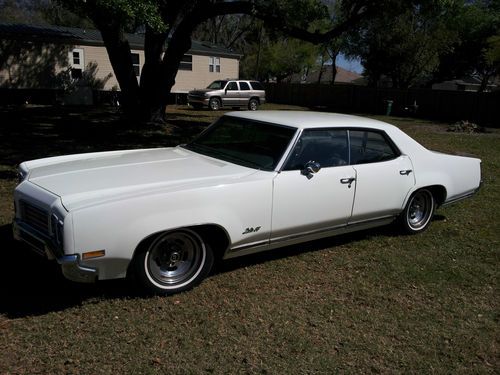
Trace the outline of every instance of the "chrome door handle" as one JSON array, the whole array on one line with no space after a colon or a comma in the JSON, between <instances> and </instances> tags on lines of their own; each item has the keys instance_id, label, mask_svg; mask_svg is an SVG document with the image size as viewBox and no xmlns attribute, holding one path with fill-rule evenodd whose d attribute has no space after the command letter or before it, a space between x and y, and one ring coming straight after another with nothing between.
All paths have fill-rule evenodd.
<instances>
[{"instance_id":1,"label":"chrome door handle","mask_svg":"<svg viewBox=\"0 0 500 375\"><path fill-rule=\"evenodd\" d=\"M400 175L408 175L413 171L410 169L408 170L400 170Z\"/></svg>"},{"instance_id":2,"label":"chrome door handle","mask_svg":"<svg viewBox=\"0 0 500 375\"><path fill-rule=\"evenodd\" d=\"M343 184L348 184L348 186L350 189L352 182L356 180L356 178L352 177L348 178L344 178L340 179L340 182Z\"/></svg>"}]
</instances>

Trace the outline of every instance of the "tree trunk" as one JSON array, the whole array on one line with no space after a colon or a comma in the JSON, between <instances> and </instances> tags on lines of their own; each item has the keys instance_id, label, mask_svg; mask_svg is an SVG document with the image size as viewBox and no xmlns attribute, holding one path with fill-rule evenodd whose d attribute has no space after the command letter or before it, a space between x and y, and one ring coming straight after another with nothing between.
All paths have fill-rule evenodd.
<instances>
[{"instance_id":1,"label":"tree trunk","mask_svg":"<svg viewBox=\"0 0 500 375\"><path fill-rule=\"evenodd\" d=\"M139 85L133 67L130 46L124 35L123 29L117 24L100 18L94 20L101 33L111 64L117 80L120 86L121 92L121 102L123 110L129 118L137 119L139 114Z\"/></svg>"},{"instance_id":2,"label":"tree trunk","mask_svg":"<svg viewBox=\"0 0 500 375\"><path fill-rule=\"evenodd\" d=\"M337 73L338 72L336 64L336 60L340 52L340 49L338 48L333 48L335 49L328 50L329 56L332 62L332 75L330 83L332 86L333 84L334 86Z\"/></svg>"},{"instance_id":3,"label":"tree trunk","mask_svg":"<svg viewBox=\"0 0 500 375\"><path fill-rule=\"evenodd\" d=\"M322 74L323 76L323 70L325 61L325 57L323 53L321 56L321 60L318 75L317 84L321 84Z\"/></svg>"},{"instance_id":4,"label":"tree trunk","mask_svg":"<svg viewBox=\"0 0 500 375\"><path fill-rule=\"evenodd\" d=\"M158 56L158 51L152 51L150 57L149 64L144 81L141 80L142 103L142 111L147 122L159 124L165 123L166 119L166 111L168 100L171 90L174 85L179 66L183 56L191 47L191 35L195 24L185 19L177 28L171 37L162 60L158 63L154 61ZM150 35L150 41L149 48L160 48L163 44L159 35Z\"/></svg>"},{"instance_id":5,"label":"tree trunk","mask_svg":"<svg viewBox=\"0 0 500 375\"><path fill-rule=\"evenodd\" d=\"M148 27L146 28L144 52L145 54L145 59L141 74L140 87L140 117L143 122L154 123L161 123L165 121L165 116L161 109L162 105L161 98L162 85L160 79L162 75L162 54L164 45L169 31L158 33Z\"/></svg>"},{"instance_id":6,"label":"tree trunk","mask_svg":"<svg viewBox=\"0 0 500 375\"><path fill-rule=\"evenodd\" d=\"M330 85L334 85L335 83L336 76L338 71L335 62L335 60L333 60L332 65L332 77L330 83Z\"/></svg>"},{"instance_id":7,"label":"tree trunk","mask_svg":"<svg viewBox=\"0 0 500 375\"><path fill-rule=\"evenodd\" d=\"M482 75L484 76L482 77L480 86L478 90L479 94L480 93L484 92L487 88L490 76L490 75L491 74L487 73Z\"/></svg>"}]
</instances>

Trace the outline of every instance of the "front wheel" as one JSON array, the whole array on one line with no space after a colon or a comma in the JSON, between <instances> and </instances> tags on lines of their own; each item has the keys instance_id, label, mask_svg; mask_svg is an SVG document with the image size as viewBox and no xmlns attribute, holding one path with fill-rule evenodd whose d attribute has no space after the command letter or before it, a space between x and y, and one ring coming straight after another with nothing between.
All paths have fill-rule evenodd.
<instances>
[{"instance_id":1,"label":"front wheel","mask_svg":"<svg viewBox=\"0 0 500 375\"><path fill-rule=\"evenodd\" d=\"M401 223L404 231L411 234L421 232L428 228L429 225L434 214L436 203L433 195L428 189L420 189L413 194L410 198L400 218Z\"/></svg>"},{"instance_id":2,"label":"front wheel","mask_svg":"<svg viewBox=\"0 0 500 375\"><path fill-rule=\"evenodd\" d=\"M219 99L217 98L211 98L209 101L209 108L214 111L219 110L221 106L221 103Z\"/></svg>"},{"instance_id":3,"label":"front wheel","mask_svg":"<svg viewBox=\"0 0 500 375\"><path fill-rule=\"evenodd\" d=\"M163 233L157 237L142 251L138 254L135 260L135 270L139 281L150 293L167 295L181 292L190 289L200 283L209 273L213 264L213 254L210 248L197 233L189 229Z\"/></svg>"}]
</instances>

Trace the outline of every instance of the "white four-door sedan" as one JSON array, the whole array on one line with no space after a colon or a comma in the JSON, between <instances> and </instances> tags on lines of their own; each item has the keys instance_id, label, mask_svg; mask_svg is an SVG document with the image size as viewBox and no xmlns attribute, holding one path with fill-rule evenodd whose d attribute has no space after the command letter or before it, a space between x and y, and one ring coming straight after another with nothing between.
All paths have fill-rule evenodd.
<instances>
[{"instance_id":1,"label":"white four-door sedan","mask_svg":"<svg viewBox=\"0 0 500 375\"><path fill-rule=\"evenodd\" d=\"M230 258L328 236L388 224L397 219L407 233L419 233L429 226L436 207L471 196L481 185L480 159L443 154L428 150L393 125L365 118L336 114L288 111L228 112L189 144L168 148L105 152L55 157L24 162L19 167L20 182L14 193L16 211L13 227L15 237L61 265L63 273L68 279L81 282L121 278L133 273L141 284L151 292L165 294L183 291L199 283L209 273L215 257Z\"/></svg>"}]
</instances>

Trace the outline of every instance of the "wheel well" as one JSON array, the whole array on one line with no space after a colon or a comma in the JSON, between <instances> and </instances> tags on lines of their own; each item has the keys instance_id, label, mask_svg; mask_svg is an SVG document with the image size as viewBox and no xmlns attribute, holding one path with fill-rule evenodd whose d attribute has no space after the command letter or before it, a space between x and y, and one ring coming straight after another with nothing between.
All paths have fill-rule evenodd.
<instances>
[{"instance_id":1,"label":"wheel well","mask_svg":"<svg viewBox=\"0 0 500 375\"><path fill-rule=\"evenodd\" d=\"M253 99L257 100L257 101L260 105L260 101L259 97L251 97L249 100L249 101Z\"/></svg>"},{"instance_id":2,"label":"wheel well","mask_svg":"<svg viewBox=\"0 0 500 375\"><path fill-rule=\"evenodd\" d=\"M199 226L187 227L196 232L204 241L208 243L212 250L216 259L222 258L225 252L229 245L230 241L227 232L223 228L218 225L212 224L208 224Z\"/></svg>"},{"instance_id":3,"label":"wheel well","mask_svg":"<svg viewBox=\"0 0 500 375\"><path fill-rule=\"evenodd\" d=\"M221 259L229 245L229 237L226 231L218 225L214 224L204 224L206 225L190 226L182 228L177 228L173 230L189 229L197 233L204 241L208 243L214 253L215 259ZM138 253L145 249L160 235L168 231L168 230L152 234L141 240L134 252L132 259L133 260Z\"/></svg>"},{"instance_id":4,"label":"wheel well","mask_svg":"<svg viewBox=\"0 0 500 375\"><path fill-rule=\"evenodd\" d=\"M222 101L220 97L217 96L213 96L209 98L209 101L213 99L217 99L221 105L222 103Z\"/></svg>"},{"instance_id":5,"label":"wheel well","mask_svg":"<svg viewBox=\"0 0 500 375\"><path fill-rule=\"evenodd\" d=\"M441 185L432 185L434 186L430 186L426 187L432 194L438 206L442 205L446 199L447 193L445 187Z\"/></svg>"}]
</instances>

